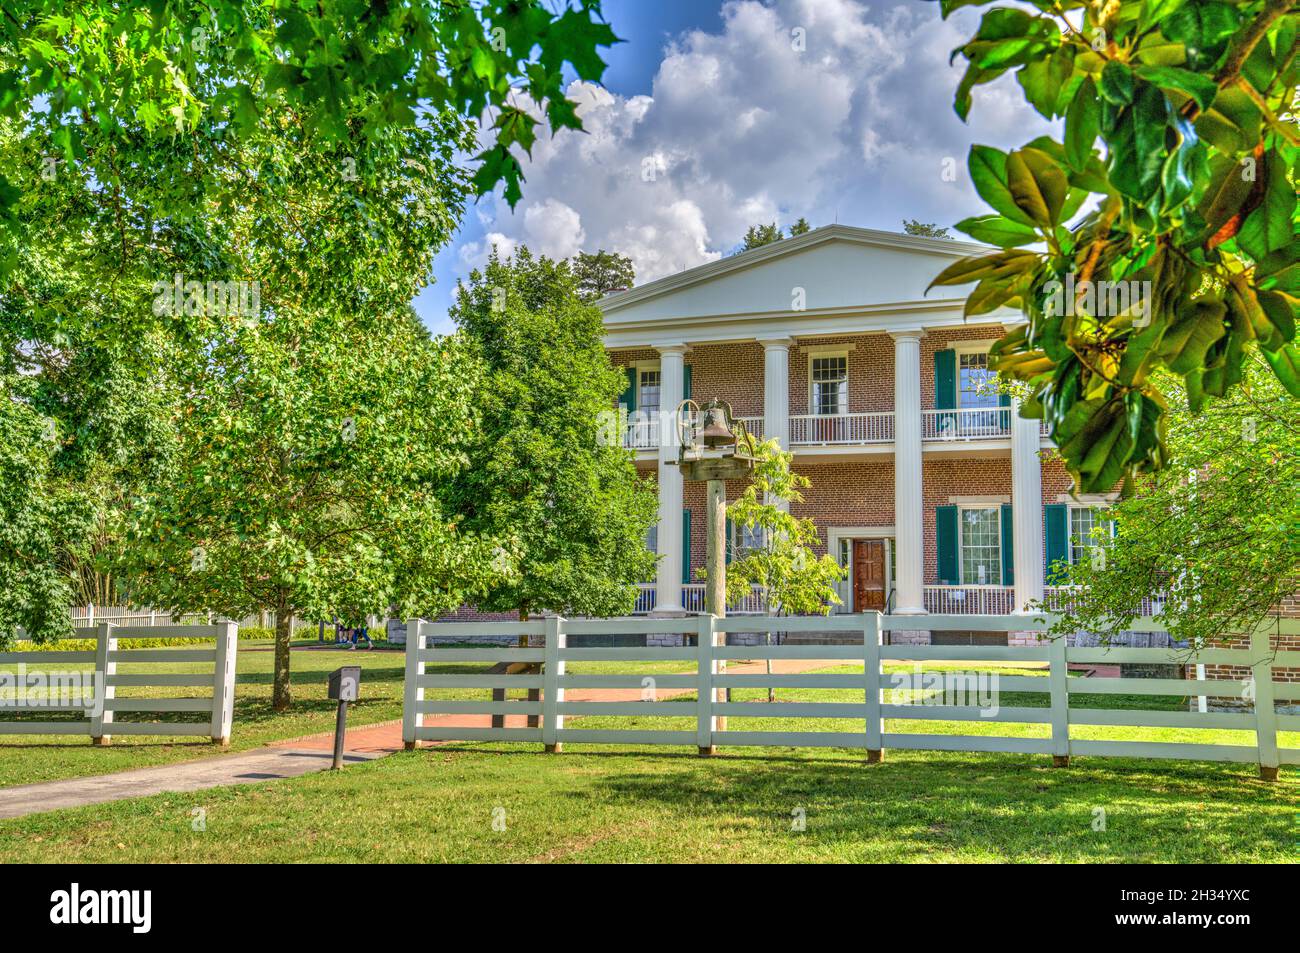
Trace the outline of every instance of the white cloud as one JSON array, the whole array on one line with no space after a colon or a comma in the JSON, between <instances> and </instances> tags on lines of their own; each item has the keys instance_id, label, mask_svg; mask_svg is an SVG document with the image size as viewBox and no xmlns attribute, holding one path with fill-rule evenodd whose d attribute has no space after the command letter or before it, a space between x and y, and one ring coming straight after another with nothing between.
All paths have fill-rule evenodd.
<instances>
[{"instance_id":1,"label":"white cloud","mask_svg":"<svg viewBox=\"0 0 1300 953\"><path fill-rule=\"evenodd\" d=\"M493 242L507 255L520 243L551 257L567 257L579 250L614 249L634 258L638 283L711 261L731 251L751 223L807 217L815 227L832 221L898 230L905 216L947 225L981 209L965 175L965 156L971 141L1020 144L1048 128L1024 102L1010 77L978 90L969 128L956 119L950 104L963 64L948 65L949 52L970 35L979 14L961 11L945 23L932 3L870 4L848 0L732 0L724 6L721 33L691 32L669 43L649 96L623 97L584 83L570 87L587 131L540 137L525 167L524 199L513 213L498 196L486 198L477 209L488 235L457 250L464 272L484 261ZM956 159L957 181L945 181L942 173L947 159Z\"/></svg>"}]
</instances>

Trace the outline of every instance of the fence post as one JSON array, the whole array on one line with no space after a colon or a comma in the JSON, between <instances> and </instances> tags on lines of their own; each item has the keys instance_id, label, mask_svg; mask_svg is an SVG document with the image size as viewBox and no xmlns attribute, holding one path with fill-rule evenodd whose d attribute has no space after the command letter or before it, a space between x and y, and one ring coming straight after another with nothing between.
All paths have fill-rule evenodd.
<instances>
[{"instance_id":1,"label":"fence post","mask_svg":"<svg viewBox=\"0 0 1300 953\"><path fill-rule=\"evenodd\" d=\"M1279 773L1279 756L1277 736L1277 722L1272 675L1273 649L1270 644L1268 628L1261 626L1251 634L1251 650L1255 660L1252 665L1252 675L1254 687L1254 704L1260 779L1267 781L1276 781Z\"/></svg>"},{"instance_id":2,"label":"fence post","mask_svg":"<svg viewBox=\"0 0 1300 953\"><path fill-rule=\"evenodd\" d=\"M403 737L405 750L415 750L418 742L417 734L423 723L423 715L416 706L424 700L424 689L418 682L425 672L425 663L423 659L427 638L423 631L423 619L408 619L406 641L403 719Z\"/></svg>"},{"instance_id":3,"label":"fence post","mask_svg":"<svg viewBox=\"0 0 1300 953\"><path fill-rule=\"evenodd\" d=\"M706 756L717 754L713 736L716 724L713 707L714 681L716 662L714 651L715 628L716 620L712 614L702 614L698 621L697 652L697 740L699 755Z\"/></svg>"},{"instance_id":4,"label":"fence post","mask_svg":"<svg viewBox=\"0 0 1300 953\"><path fill-rule=\"evenodd\" d=\"M234 690L238 633L238 624L233 621L226 621L219 624L215 651L211 740L222 747L229 747L233 718Z\"/></svg>"},{"instance_id":5,"label":"fence post","mask_svg":"<svg viewBox=\"0 0 1300 953\"><path fill-rule=\"evenodd\" d=\"M1067 636L1062 635L1049 638L1049 681L1053 767L1069 767L1070 761L1068 697L1068 681Z\"/></svg>"},{"instance_id":6,"label":"fence post","mask_svg":"<svg viewBox=\"0 0 1300 953\"><path fill-rule=\"evenodd\" d=\"M106 726L112 725L113 713L108 710L108 701L114 697L116 689L108 684L109 676L116 674L116 661L109 661L109 654L117 650L117 639L114 634L115 626L110 623L100 623L97 627L96 656L94 666L94 675L98 683L95 714L92 715L91 732L92 743L96 745L110 745L112 736L105 733Z\"/></svg>"},{"instance_id":7,"label":"fence post","mask_svg":"<svg viewBox=\"0 0 1300 953\"><path fill-rule=\"evenodd\" d=\"M869 611L865 614L864 635L864 662L865 698L867 710L866 723L866 746L868 763L881 763L883 751L883 723L881 715L881 641L882 615L876 611Z\"/></svg>"},{"instance_id":8,"label":"fence post","mask_svg":"<svg viewBox=\"0 0 1300 953\"><path fill-rule=\"evenodd\" d=\"M558 615L545 619L545 637L542 702L542 736L545 750L550 753L561 753L563 744L559 741L558 731L563 728L564 716L558 713L558 706L564 699L564 689L560 687L560 678L565 672L565 663L560 657L560 650L565 647L564 619Z\"/></svg>"}]
</instances>

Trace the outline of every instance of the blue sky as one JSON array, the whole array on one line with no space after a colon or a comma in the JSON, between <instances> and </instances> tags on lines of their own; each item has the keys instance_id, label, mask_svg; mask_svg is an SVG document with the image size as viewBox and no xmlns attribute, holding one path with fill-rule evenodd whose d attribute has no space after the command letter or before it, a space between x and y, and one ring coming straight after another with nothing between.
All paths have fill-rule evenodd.
<instances>
[{"instance_id":1,"label":"blue sky","mask_svg":"<svg viewBox=\"0 0 1300 953\"><path fill-rule=\"evenodd\" d=\"M962 65L948 66L948 53L972 33L979 13L967 9L941 22L937 3L903 0L604 0L605 16L625 42L608 50L604 88L581 84L569 86L588 131L541 137L525 165L524 198L513 212L498 196L485 196L468 209L455 240L434 259L434 283L416 298L415 307L432 331L451 331L446 314L457 281L484 259L493 243L507 253L522 243L554 258L604 248L632 256L640 282L708 262L734 250L748 224L775 220L784 226L804 215L815 227L834 222L900 231L903 217L948 224L982 210L965 173L965 156L971 142L1016 146L1049 129L1023 102L1010 76L977 92L969 125L952 114L951 99Z\"/></svg>"}]
</instances>

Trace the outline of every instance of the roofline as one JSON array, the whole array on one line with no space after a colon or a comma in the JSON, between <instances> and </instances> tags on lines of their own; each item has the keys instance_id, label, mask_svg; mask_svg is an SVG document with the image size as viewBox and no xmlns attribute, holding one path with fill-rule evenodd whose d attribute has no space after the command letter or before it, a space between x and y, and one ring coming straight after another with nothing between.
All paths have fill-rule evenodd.
<instances>
[{"instance_id":1,"label":"roofline","mask_svg":"<svg viewBox=\"0 0 1300 953\"><path fill-rule=\"evenodd\" d=\"M989 246L972 242L931 238L837 224L818 227L800 236L783 239L734 255L688 269L600 299L597 304L605 315L637 303L733 272L743 270L776 258L807 249L826 242L839 239L873 246L910 250L954 259L997 250Z\"/></svg>"}]
</instances>

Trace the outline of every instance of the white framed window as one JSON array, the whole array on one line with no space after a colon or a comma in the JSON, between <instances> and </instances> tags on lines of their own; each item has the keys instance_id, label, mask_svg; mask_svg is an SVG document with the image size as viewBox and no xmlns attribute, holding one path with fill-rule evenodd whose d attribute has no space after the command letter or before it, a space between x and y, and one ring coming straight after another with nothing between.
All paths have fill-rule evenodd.
<instances>
[{"instance_id":1,"label":"white framed window","mask_svg":"<svg viewBox=\"0 0 1300 953\"><path fill-rule=\"evenodd\" d=\"M962 585L1001 585L1001 508L997 506L968 506L960 508L959 531L959 572Z\"/></svg>"},{"instance_id":2,"label":"white framed window","mask_svg":"<svg viewBox=\"0 0 1300 953\"><path fill-rule=\"evenodd\" d=\"M1104 508L1093 505L1084 504L1068 506L1070 539L1068 553L1069 563L1076 564L1089 560L1091 550L1099 544L1093 532L1101 526L1104 533L1114 536L1114 521L1106 517Z\"/></svg>"},{"instance_id":3,"label":"white framed window","mask_svg":"<svg viewBox=\"0 0 1300 953\"><path fill-rule=\"evenodd\" d=\"M810 413L821 416L839 416L848 412L847 366L847 352L812 354L809 358Z\"/></svg>"},{"instance_id":4,"label":"white framed window","mask_svg":"<svg viewBox=\"0 0 1300 953\"><path fill-rule=\"evenodd\" d=\"M1000 396L995 383L997 375L990 370L987 350L961 351L957 352L958 392L958 408L969 409L998 408Z\"/></svg>"},{"instance_id":5,"label":"white framed window","mask_svg":"<svg viewBox=\"0 0 1300 953\"><path fill-rule=\"evenodd\" d=\"M648 414L655 414L660 410L661 402L661 371L657 368L640 368L638 372L638 384L637 405L638 409Z\"/></svg>"}]
</instances>

